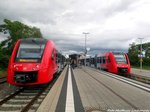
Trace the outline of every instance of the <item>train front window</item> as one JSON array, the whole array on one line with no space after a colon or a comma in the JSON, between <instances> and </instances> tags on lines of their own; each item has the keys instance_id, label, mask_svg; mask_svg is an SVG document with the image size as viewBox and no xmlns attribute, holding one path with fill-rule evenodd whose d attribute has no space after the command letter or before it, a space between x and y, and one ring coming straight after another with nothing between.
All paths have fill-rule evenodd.
<instances>
[{"instance_id":1,"label":"train front window","mask_svg":"<svg viewBox=\"0 0 150 112\"><path fill-rule=\"evenodd\" d=\"M16 57L16 60L14 61L19 62L40 62L40 60L41 60L45 45L45 44L38 45L33 43L21 43L18 50Z\"/></svg>"},{"instance_id":2,"label":"train front window","mask_svg":"<svg viewBox=\"0 0 150 112\"><path fill-rule=\"evenodd\" d=\"M127 62L126 58L124 54L114 54L115 59L117 63L127 63Z\"/></svg>"}]
</instances>

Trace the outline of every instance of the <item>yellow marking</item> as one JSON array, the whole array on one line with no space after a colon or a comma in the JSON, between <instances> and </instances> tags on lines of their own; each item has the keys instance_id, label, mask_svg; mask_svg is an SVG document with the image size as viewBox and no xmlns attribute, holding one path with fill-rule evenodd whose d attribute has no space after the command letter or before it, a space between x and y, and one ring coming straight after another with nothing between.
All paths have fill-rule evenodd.
<instances>
[{"instance_id":1,"label":"yellow marking","mask_svg":"<svg viewBox=\"0 0 150 112\"><path fill-rule=\"evenodd\" d=\"M19 62L37 62L37 60L33 60L25 59L20 59Z\"/></svg>"}]
</instances>

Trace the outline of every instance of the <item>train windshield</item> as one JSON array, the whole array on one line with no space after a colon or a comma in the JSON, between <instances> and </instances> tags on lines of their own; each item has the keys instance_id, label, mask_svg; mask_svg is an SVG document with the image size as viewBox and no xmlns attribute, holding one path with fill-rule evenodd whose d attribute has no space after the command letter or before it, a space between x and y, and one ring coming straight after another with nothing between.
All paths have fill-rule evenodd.
<instances>
[{"instance_id":1,"label":"train windshield","mask_svg":"<svg viewBox=\"0 0 150 112\"><path fill-rule=\"evenodd\" d=\"M31 42L27 43L24 42L20 44L16 57L15 61L18 62L40 62L42 58L43 53L45 46L45 44L36 44L35 42Z\"/></svg>"},{"instance_id":2,"label":"train windshield","mask_svg":"<svg viewBox=\"0 0 150 112\"><path fill-rule=\"evenodd\" d=\"M117 63L125 63L126 64L127 63L126 56L123 54L114 54L115 59Z\"/></svg>"}]
</instances>

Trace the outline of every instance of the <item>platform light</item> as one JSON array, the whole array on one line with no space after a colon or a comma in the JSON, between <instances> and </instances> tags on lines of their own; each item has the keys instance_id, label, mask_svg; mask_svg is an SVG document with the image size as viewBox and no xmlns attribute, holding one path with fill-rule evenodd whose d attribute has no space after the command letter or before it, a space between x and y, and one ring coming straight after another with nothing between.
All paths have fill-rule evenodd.
<instances>
[{"instance_id":1,"label":"platform light","mask_svg":"<svg viewBox=\"0 0 150 112\"><path fill-rule=\"evenodd\" d=\"M86 56L87 52L86 43L87 35L91 33L88 32L83 32L83 33L85 36L85 67L86 65Z\"/></svg>"},{"instance_id":2,"label":"platform light","mask_svg":"<svg viewBox=\"0 0 150 112\"><path fill-rule=\"evenodd\" d=\"M142 40L145 38L138 38L140 41L141 45L140 50L140 54L142 55ZM141 55L140 60L140 71L142 71L142 64L143 60L141 59L143 58Z\"/></svg>"}]
</instances>

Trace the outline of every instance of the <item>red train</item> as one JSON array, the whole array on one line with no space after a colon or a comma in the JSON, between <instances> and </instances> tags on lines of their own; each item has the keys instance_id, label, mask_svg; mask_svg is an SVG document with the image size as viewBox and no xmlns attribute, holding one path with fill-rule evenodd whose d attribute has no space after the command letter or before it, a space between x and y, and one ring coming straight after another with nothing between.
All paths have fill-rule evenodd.
<instances>
[{"instance_id":1,"label":"red train","mask_svg":"<svg viewBox=\"0 0 150 112\"><path fill-rule=\"evenodd\" d=\"M118 52L104 52L106 53L101 53L97 55L93 56L95 57L91 57L87 59L86 58L86 66L89 66L104 70L109 72L117 74L121 74L124 75L122 74L129 75L130 73L130 62L127 54L126 53ZM83 65L85 65L84 62L85 61L83 58L81 61Z\"/></svg>"},{"instance_id":2,"label":"red train","mask_svg":"<svg viewBox=\"0 0 150 112\"><path fill-rule=\"evenodd\" d=\"M126 53L116 52L107 52L105 53L99 54L94 58L96 58L96 62L95 66L100 69L102 69L112 73L119 74L130 74L130 64L128 56Z\"/></svg>"},{"instance_id":3,"label":"red train","mask_svg":"<svg viewBox=\"0 0 150 112\"><path fill-rule=\"evenodd\" d=\"M9 61L8 70L7 82L11 84L20 86L31 85L44 84L50 82L53 78L55 74L56 73L58 72L58 68L60 68L57 63L60 62L60 55L57 55L57 51L54 43L50 40L48 40L40 38L27 38L29 39L24 39L18 40L15 46Z\"/></svg>"}]
</instances>

